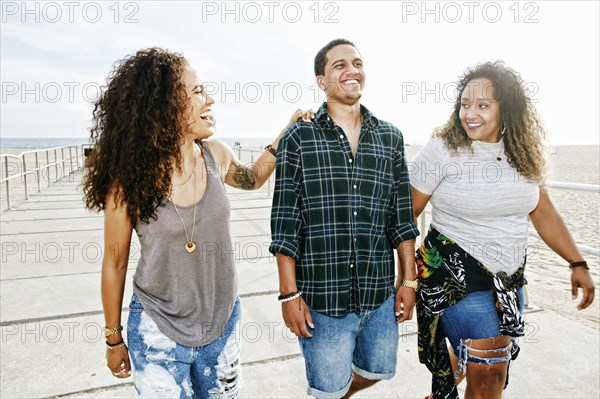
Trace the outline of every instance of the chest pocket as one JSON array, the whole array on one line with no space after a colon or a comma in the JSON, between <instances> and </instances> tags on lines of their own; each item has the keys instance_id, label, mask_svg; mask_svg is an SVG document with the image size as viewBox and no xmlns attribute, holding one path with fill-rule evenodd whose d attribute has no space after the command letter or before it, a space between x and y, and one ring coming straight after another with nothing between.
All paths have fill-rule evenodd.
<instances>
[{"instance_id":1,"label":"chest pocket","mask_svg":"<svg viewBox=\"0 0 600 399\"><path fill-rule=\"evenodd\" d=\"M388 201L392 190L393 178L393 172L391 166L391 162L388 158L373 156L365 156L360 159L361 175L361 192L368 196L372 192L375 199L384 200Z\"/></svg>"}]
</instances>

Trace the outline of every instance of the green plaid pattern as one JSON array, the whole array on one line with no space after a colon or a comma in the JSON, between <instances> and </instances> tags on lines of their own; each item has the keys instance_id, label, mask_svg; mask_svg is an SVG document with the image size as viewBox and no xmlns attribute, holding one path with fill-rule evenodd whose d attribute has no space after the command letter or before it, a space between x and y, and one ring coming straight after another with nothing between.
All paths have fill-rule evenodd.
<instances>
[{"instance_id":1,"label":"green plaid pattern","mask_svg":"<svg viewBox=\"0 0 600 399\"><path fill-rule=\"evenodd\" d=\"M315 311L331 316L341 316L347 313L377 309L394 291L395 274L394 250L401 242L416 237L419 233L414 222L402 133L394 126L375 117L362 105L363 122L357 153L354 157L344 131L334 124L323 103L312 122L299 121L289 128L278 144L275 188L271 217L272 242L269 249L273 254L280 253L295 258L297 283L307 304Z\"/></svg>"}]
</instances>

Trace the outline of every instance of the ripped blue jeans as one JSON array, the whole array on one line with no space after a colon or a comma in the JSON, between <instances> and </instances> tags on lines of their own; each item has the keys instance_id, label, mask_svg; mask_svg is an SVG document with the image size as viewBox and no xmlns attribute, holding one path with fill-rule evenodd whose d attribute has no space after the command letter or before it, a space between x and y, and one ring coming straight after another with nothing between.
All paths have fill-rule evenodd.
<instances>
[{"instance_id":1,"label":"ripped blue jeans","mask_svg":"<svg viewBox=\"0 0 600 399\"><path fill-rule=\"evenodd\" d=\"M134 386L141 398L162 398L227 399L236 397L241 386L240 345L239 324L241 313L239 297L235 303L232 313L221 336L207 345L198 347L190 347L178 344L160 332L156 324L143 309L135 294L131 298L127 333L129 354L133 367Z\"/></svg>"},{"instance_id":2,"label":"ripped blue jeans","mask_svg":"<svg viewBox=\"0 0 600 399\"><path fill-rule=\"evenodd\" d=\"M508 345L495 349L482 350L470 348L470 344L473 340L497 337L501 335L500 328L500 320L496 308L494 293L490 290L471 292L456 304L445 309L441 316L441 323L445 333L458 359L458 369L456 373L456 377L464 371L467 363L488 364L494 364L511 361L513 345L512 339ZM523 291L520 287L517 291L519 299L520 311L523 312ZM478 356L478 354L490 356L486 357Z\"/></svg>"}]
</instances>

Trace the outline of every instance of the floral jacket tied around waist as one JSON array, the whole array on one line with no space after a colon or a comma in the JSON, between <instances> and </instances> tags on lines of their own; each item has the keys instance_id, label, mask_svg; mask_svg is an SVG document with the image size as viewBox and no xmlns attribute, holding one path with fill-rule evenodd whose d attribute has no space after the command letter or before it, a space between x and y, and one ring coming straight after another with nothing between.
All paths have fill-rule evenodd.
<instances>
[{"instance_id":1,"label":"floral jacket tied around waist","mask_svg":"<svg viewBox=\"0 0 600 399\"><path fill-rule=\"evenodd\" d=\"M508 276L503 272L495 275L458 245L450 238L431 227L416 255L420 287L417 297L418 341L419 361L426 365L432 374L432 388L433 398L458 398L458 392L456 387L444 334L440 321L440 317L443 310L457 303L470 292L492 289L497 302L496 306L499 313L501 334L515 337L524 336L524 323L518 304L517 289L526 284L524 273L525 260L515 274ZM515 358L519 347L513 342L512 357Z\"/></svg>"}]
</instances>

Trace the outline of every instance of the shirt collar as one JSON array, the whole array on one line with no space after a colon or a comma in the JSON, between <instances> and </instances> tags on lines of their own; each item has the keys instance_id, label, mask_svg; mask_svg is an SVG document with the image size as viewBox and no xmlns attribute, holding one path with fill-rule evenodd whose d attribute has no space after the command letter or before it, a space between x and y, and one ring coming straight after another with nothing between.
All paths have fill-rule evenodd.
<instances>
[{"instance_id":1,"label":"shirt collar","mask_svg":"<svg viewBox=\"0 0 600 399\"><path fill-rule=\"evenodd\" d=\"M323 123L332 129L334 125L333 120L327 111L326 104L328 103L324 102L320 107L317 112L315 118L319 125ZM365 106L361 104L360 106L361 112L363 119L363 124L367 124L373 127L378 127L379 121Z\"/></svg>"}]
</instances>

